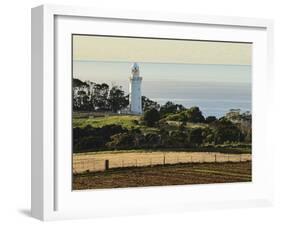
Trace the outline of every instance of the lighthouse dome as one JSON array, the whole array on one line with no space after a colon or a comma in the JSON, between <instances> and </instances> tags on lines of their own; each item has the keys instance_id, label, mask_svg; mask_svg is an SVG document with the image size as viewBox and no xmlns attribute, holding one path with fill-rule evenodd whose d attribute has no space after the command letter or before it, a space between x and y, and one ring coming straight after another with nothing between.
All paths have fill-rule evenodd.
<instances>
[{"instance_id":1,"label":"lighthouse dome","mask_svg":"<svg viewBox=\"0 0 281 226\"><path fill-rule=\"evenodd\" d=\"M139 66L136 62L134 63L133 64L131 68L132 74L134 76L139 76Z\"/></svg>"}]
</instances>

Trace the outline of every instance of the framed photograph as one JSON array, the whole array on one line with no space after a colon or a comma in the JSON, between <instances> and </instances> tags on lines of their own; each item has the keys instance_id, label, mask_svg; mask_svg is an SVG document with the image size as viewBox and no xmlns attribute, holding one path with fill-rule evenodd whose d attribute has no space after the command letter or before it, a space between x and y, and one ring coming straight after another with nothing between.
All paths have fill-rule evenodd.
<instances>
[{"instance_id":1,"label":"framed photograph","mask_svg":"<svg viewBox=\"0 0 281 226\"><path fill-rule=\"evenodd\" d=\"M272 21L263 19L189 15L141 12L129 12L59 6L45 5L32 9L32 216L44 220L184 211L198 209L259 206L269 205L273 202L272 186L272 153L267 142L267 112L270 107L272 76Z\"/></svg>"}]
</instances>

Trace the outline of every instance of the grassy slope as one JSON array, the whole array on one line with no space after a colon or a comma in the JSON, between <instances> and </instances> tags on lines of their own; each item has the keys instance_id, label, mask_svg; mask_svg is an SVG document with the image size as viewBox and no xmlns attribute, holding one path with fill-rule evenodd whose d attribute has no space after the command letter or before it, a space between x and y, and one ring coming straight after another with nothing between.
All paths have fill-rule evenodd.
<instances>
[{"instance_id":1,"label":"grassy slope","mask_svg":"<svg viewBox=\"0 0 281 226\"><path fill-rule=\"evenodd\" d=\"M88 125L90 125L94 127L101 127L106 125L115 124L120 125L126 128L138 127L139 126L135 124L134 120L139 120L140 118L140 116L123 115L124 116L109 116L105 117L89 118L74 118L73 121L73 127L84 127Z\"/></svg>"},{"instance_id":2,"label":"grassy slope","mask_svg":"<svg viewBox=\"0 0 281 226\"><path fill-rule=\"evenodd\" d=\"M118 116L108 116L104 117L88 118L73 118L73 127L78 127L82 128L88 125L90 125L93 127L101 127L107 125L113 124L120 125L123 127L128 129L137 128L141 129L144 132L155 132L159 131L159 129L136 124L135 121L140 121L141 116L127 115L122 115Z\"/></svg>"}]
</instances>

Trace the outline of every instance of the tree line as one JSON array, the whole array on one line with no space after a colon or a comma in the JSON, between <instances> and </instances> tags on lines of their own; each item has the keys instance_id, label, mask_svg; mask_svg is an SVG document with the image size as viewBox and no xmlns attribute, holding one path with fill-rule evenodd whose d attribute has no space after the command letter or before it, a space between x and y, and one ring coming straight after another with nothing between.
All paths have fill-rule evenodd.
<instances>
[{"instance_id":1,"label":"tree line","mask_svg":"<svg viewBox=\"0 0 281 226\"><path fill-rule=\"evenodd\" d=\"M102 84L90 82L87 83L73 77L73 110L78 111L93 111L91 112L100 111L109 111L115 113L129 106L129 95L126 95L121 86L114 85L110 88L109 84L103 83ZM157 102L153 101L146 97L142 95L142 108L144 111L148 109L153 107L158 109L160 106Z\"/></svg>"},{"instance_id":2,"label":"tree line","mask_svg":"<svg viewBox=\"0 0 281 226\"><path fill-rule=\"evenodd\" d=\"M113 86L110 88L108 84L104 83L99 84L90 82L90 84L74 78L73 81L73 110L82 111L109 111L116 112L121 109L127 107L129 103L128 95L126 95L121 86Z\"/></svg>"}]
</instances>

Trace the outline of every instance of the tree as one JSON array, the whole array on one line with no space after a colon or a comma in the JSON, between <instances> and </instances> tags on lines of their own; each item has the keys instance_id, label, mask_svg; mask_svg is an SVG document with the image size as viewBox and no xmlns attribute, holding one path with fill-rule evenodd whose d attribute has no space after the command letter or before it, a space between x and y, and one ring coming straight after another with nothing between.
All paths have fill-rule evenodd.
<instances>
[{"instance_id":1,"label":"tree","mask_svg":"<svg viewBox=\"0 0 281 226\"><path fill-rule=\"evenodd\" d=\"M145 146L150 147L148 148L155 147L159 146L161 142L161 138L158 134L152 133L147 133L144 138L144 142Z\"/></svg>"},{"instance_id":2,"label":"tree","mask_svg":"<svg viewBox=\"0 0 281 226\"><path fill-rule=\"evenodd\" d=\"M112 148L124 148L133 147L134 145L134 135L128 132L124 133L122 133L116 134L112 136L111 137L111 141L106 144L107 147Z\"/></svg>"},{"instance_id":3,"label":"tree","mask_svg":"<svg viewBox=\"0 0 281 226\"><path fill-rule=\"evenodd\" d=\"M204 115L203 117L202 113L198 107L192 107L186 111L187 117L187 121L195 123L204 122L205 120Z\"/></svg>"},{"instance_id":4,"label":"tree","mask_svg":"<svg viewBox=\"0 0 281 226\"><path fill-rule=\"evenodd\" d=\"M182 105L181 104L177 104L177 111L181 112L185 110L187 109Z\"/></svg>"},{"instance_id":5,"label":"tree","mask_svg":"<svg viewBox=\"0 0 281 226\"><path fill-rule=\"evenodd\" d=\"M73 90L73 109L78 110L87 110L90 108L90 104L89 100L90 100L89 94L87 90L89 89L89 85L86 83L81 81L81 80L73 78L72 82Z\"/></svg>"},{"instance_id":6,"label":"tree","mask_svg":"<svg viewBox=\"0 0 281 226\"><path fill-rule=\"evenodd\" d=\"M160 107L158 103L152 100L151 100L145 96L142 96L142 107L143 111L150 110L148 109L154 108L159 109L159 107Z\"/></svg>"},{"instance_id":7,"label":"tree","mask_svg":"<svg viewBox=\"0 0 281 226\"><path fill-rule=\"evenodd\" d=\"M74 152L81 152L86 149L91 150L96 149L103 149L106 147L106 143L110 142L111 141L111 137L117 134L124 134L128 133L128 130L119 125L111 124L110 125L106 125L102 127L95 128L90 125L85 126L84 128L74 127L73 130L73 142Z\"/></svg>"},{"instance_id":8,"label":"tree","mask_svg":"<svg viewBox=\"0 0 281 226\"><path fill-rule=\"evenodd\" d=\"M203 139L203 143L213 144L214 142L214 134L213 129L209 128L211 127L207 127L203 129L202 133Z\"/></svg>"},{"instance_id":9,"label":"tree","mask_svg":"<svg viewBox=\"0 0 281 226\"><path fill-rule=\"evenodd\" d=\"M90 106L89 97L85 91L83 90L78 90L77 94L73 101L73 106L75 109L84 110L88 110Z\"/></svg>"},{"instance_id":10,"label":"tree","mask_svg":"<svg viewBox=\"0 0 281 226\"><path fill-rule=\"evenodd\" d=\"M204 136L203 138L203 129L201 128L193 128L195 129L191 129L189 133L189 140L190 144L197 145L198 145L202 144Z\"/></svg>"},{"instance_id":11,"label":"tree","mask_svg":"<svg viewBox=\"0 0 281 226\"><path fill-rule=\"evenodd\" d=\"M80 87L84 86L88 87L88 84L86 82L82 82L82 81L76 78L73 78L72 82L72 86L75 87Z\"/></svg>"},{"instance_id":12,"label":"tree","mask_svg":"<svg viewBox=\"0 0 281 226\"><path fill-rule=\"evenodd\" d=\"M158 111L154 108L153 108L151 109L150 109L146 111L145 112L143 117L143 121L147 124L146 125L150 126L154 126L159 120L160 119L160 115Z\"/></svg>"},{"instance_id":13,"label":"tree","mask_svg":"<svg viewBox=\"0 0 281 226\"><path fill-rule=\"evenodd\" d=\"M188 135L187 131L179 128L179 130L170 131L168 138L167 136L165 140L165 144L166 146L175 147L184 147L189 144L188 139Z\"/></svg>"},{"instance_id":14,"label":"tree","mask_svg":"<svg viewBox=\"0 0 281 226\"><path fill-rule=\"evenodd\" d=\"M216 144L218 144L226 142L238 142L243 140L244 139L243 135L238 127L229 120L225 118L222 118L213 123L214 131L214 139Z\"/></svg>"},{"instance_id":15,"label":"tree","mask_svg":"<svg viewBox=\"0 0 281 226\"><path fill-rule=\"evenodd\" d=\"M126 96L124 95L124 91L120 88L122 87L114 86L113 86L110 91L108 100L110 109L114 112L116 112L127 106L128 106L129 103L128 96Z\"/></svg>"},{"instance_id":16,"label":"tree","mask_svg":"<svg viewBox=\"0 0 281 226\"><path fill-rule=\"evenodd\" d=\"M177 111L178 105L177 105L170 101L166 102L165 104L161 106L160 111L161 118L165 117L169 114L178 112Z\"/></svg>"},{"instance_id":17,"label":"tree","mask_svg":"<svg viewBox=\"0 0 281 226\"><path fill-rule=\"evenodd\" d=\"M214 116L208 116L207 118L206 116L205 122L207 123L211 123L217 120L218 119Z\"/></svg>"},{"instance_id":18,"label":"tree","mask_svg":"<svg viewBox=\"0 0 281 226\"><path fill-rule=\"evenodd\" d=\"M108 106L108 102L109 86L105 83L101 83L103 84L95 84L94 86L94 90L92 98L92 103L95 109L98 108L100 110L107 110Z\"/></svg>"}]
</instances>

